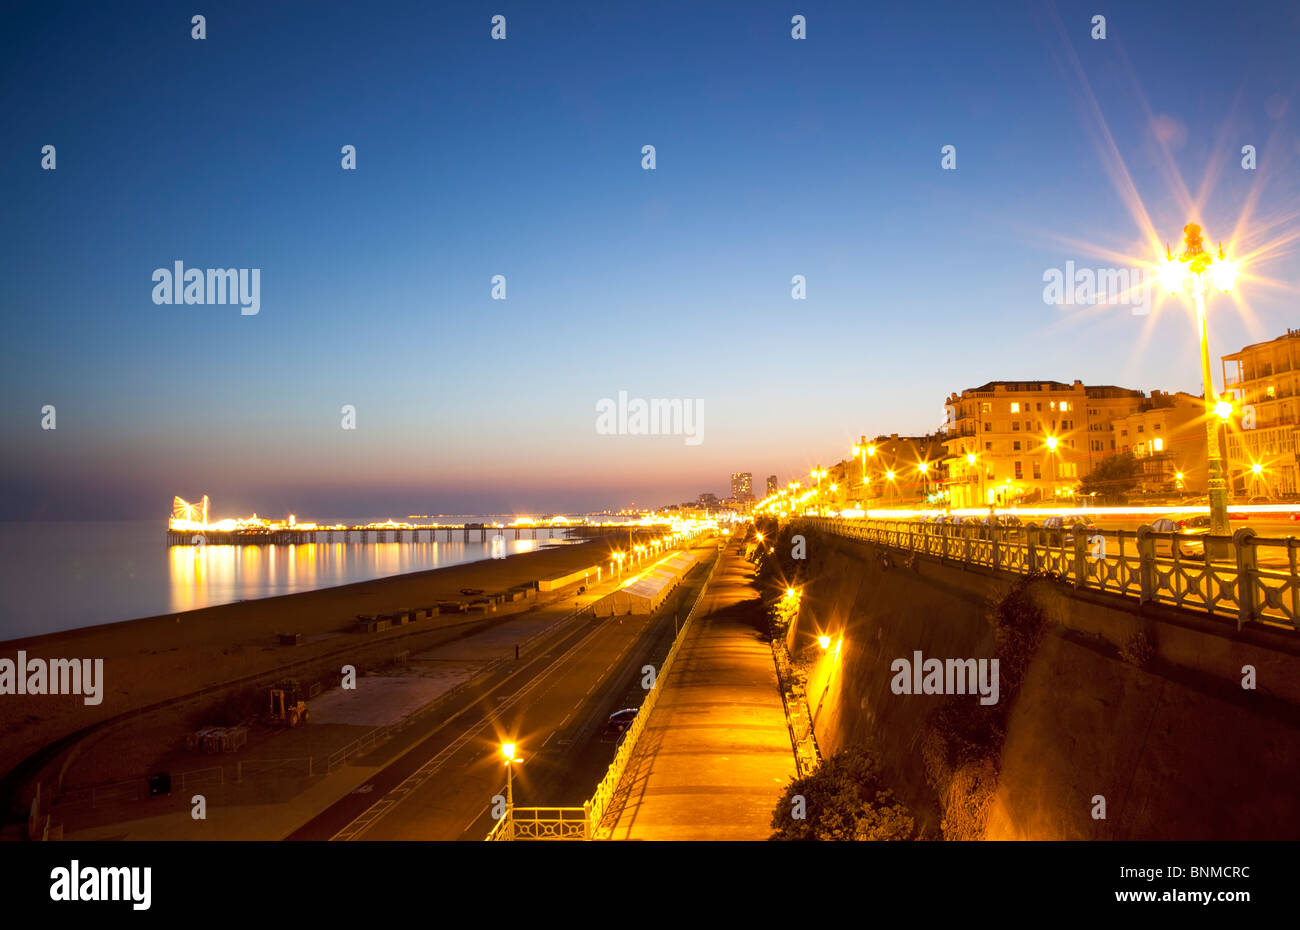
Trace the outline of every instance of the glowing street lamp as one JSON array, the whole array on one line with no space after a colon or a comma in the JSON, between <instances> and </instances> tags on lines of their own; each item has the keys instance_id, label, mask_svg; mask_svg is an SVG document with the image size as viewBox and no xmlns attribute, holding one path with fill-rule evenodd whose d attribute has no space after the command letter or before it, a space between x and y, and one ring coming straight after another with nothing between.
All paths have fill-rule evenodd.
<instances>
[{"instance_id":1,"label":"glowing street lamp","mask_svg":"<svg viewBox=\"0 0 1300 930\"><path fill-rule=\"evenodd\" d=\"M865 435L861 435L859 444L853 447L853 455L861 455L862 481L865 497L865 489L869 482L867 474L866 458L870 455L874 457L875 453L875 449L874 445L868 445L866 440Z\"/></svg>"},{"instance_id":2,"label":"glowing street lamp","mask_svg":"<svg viewBox=\"0 0 1300 930\"><path fill-rule=\"evenodd\" d=\"M820 484L822 479L829 473L818 464L811 472L810 476L816 480L816 493L819 498L820 496Z\"/></svg>"},{"instance_id":3,"label":"glowing street lamp","mask_svg":"<svg viewBox=\"0 0 1300 930\"><path fill-rule=\"evenodd\" d=\"M1231 416L1231 403L1215 399L1210 361L1205 296L1207 272L1213 286L1222 292L1230 292L1235 284L1236 266L1225 254L1221 243L1216 257L1204 248L1201 226L1191 223L1184 227L1184 250L1175 258L1167 243L1165 261L1160 271L1160 280L1172 296L1182 292L1184 282L1190 278L1199 323L1204 401L1206 417L1208 473L1208 492L1212 535L1225 536L1230 534L1227 510L1227 489L1219 440L1219 423L1215 422L1215 416L1224 421ZM1226 402L1228 407L1227 416L1223 416L1222 407ZM1207 557L1211 547L1207 544Z\"/></svg>"},{"instance_id":4,"label":"glowing street lamp","mask_svg":"<svg viewBox=\"0 0 1300 930\"><path fill-rule=\"evenodd\" d=\"M512 764L515 758L516 747L514 743L503 743L501 747L505 762L507 774L507 786L506 831L507 839L513 840L514 836L512 784Z\"/></svg>"}]
</instances>

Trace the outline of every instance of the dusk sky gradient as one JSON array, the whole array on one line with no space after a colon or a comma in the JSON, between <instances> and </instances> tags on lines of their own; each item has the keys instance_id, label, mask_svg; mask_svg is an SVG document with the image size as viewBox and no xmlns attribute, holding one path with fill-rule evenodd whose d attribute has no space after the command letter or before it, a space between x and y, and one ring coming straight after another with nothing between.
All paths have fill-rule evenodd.
<instances>
[{"instance_id":1,"label":"dusk sky gradient","mask_svg":"<svg viewBox=\"0 0 1300 930\"><path fill-rule=\"evenodd\" d=\"M1171 303L1144 317L1126 307L1058 308L1043 302L1045 269L1114 264L1078 244L1147 255L1143 232L1114 183L1101 119L1162 239L1177 241L1187 217L1161 156L1161 135L1193 196L1215 175L1201 219L1211 240L1227 239L1253 197L1251 246L1295 234L1300 203L1300 6L1294 3L809 3L374 3L337 8L317 3L168 3L10 4L0 39L0 196L5 218L0 256L0 519L167 516L171 496L212 496L217 515L297 513L301 517L587 510L725 494L731 471L790 478L844 457L860 433L921 433L938 427L946 395L993 380L1048 379L1201 392L1196 336L1188 312ZM1252 270L1281 286L1242 282L1248 314L1222 295L1211 300L1211 347L1216 357L1299 325L1300 256L1288 243ZM261 313L242 317L237 306L155 306L151 273L179 259L188 266L261 268ZM623 390L633 396L703 399L705 439L596 435L596 402ZM489 39L492 14L507 16L508 40ZM807 41L790 39L792 14L808 17ZM940 170L940 148L957 146L958 170ZM207 16L207 40L190 39L192 13ZM1093 14L1107 15L1107 40L1089 39ZM342 145L357 146L357 171L340 170ZM1243 144L1257 146L1259 170L1241 170ZM356 405L358 429L340 429L341 405ZM489 298L494 274L508 277L508 300ZM40 170L44 144L57 145L57 171ZM791 300L792 275L807 276L808 300ZM43 404L57 406L57 431L40 429ZM657 170L641 170L642 145L657 146Z\"/></svg>"}]
</instances>

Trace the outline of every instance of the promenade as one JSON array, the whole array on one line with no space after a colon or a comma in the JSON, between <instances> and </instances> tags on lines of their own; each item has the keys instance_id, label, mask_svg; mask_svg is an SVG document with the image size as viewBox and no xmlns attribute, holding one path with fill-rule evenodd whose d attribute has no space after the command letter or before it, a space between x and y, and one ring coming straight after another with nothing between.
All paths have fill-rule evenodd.
<instances>
[{"instance_id":1,"label":"promenade","mask_svg":"<svg viewBox=\"0 0 1300 930\"><path fill-rule=\"evenodd\" d=\"M760 600L752 582L753 570L735 542L728 545L698 617L693 621L626 770L604 823L612 825L612 840L764 840L770 835L772 812L786 784L795 776L795 762Z\"/></svg>"}]
</instances>

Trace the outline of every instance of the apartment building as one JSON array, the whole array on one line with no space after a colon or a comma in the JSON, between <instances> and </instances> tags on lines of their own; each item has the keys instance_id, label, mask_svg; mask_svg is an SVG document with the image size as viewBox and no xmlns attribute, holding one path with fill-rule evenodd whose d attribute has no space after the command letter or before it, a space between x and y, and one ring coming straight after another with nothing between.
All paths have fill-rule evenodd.
<instances>
[{"instance_id":1,"label":"apartment building","mask_svg":"<svg viewBox=\"0 0 1300 930\"><path fill-rule=\"evenodd\" d=\"M1273 498L1296 493L1300 485L1300 462L1297 458L1297 449L1300 445L1300 329L1288 329L1286 333L1270 341L1248 345L1239 351L1222 357L1224 392L1232 398L1236 406L1227 434L1226 455L1230 487L1235 495L1249 497L1261 496Z\"/></svg>"},{"instance_id":2,"label":"apartment building","mask_svg":"<svg viewBox=\"0 0 1300 930\"><path fill-rule=\"evenodd\" d=\"M1070 383L1045 381L997 381L950 395L947 400L948 420L945 436L948 503L953 507L997 506L1071 499L1080 478L1105 456L1115 452L1113 425L1117 419L1137 413L1145 398L1141 391L1108 385L1088 386L1077 380Z\"/></svg>"},{"instance_id":3,"label":"apartment building","mask_svg":"<svg viewBox=\"0 0 1300 930\"><path fill-rule=\"evenodd\" d=\"M1116 417L1111 421L1110 434L1116 452L1132 452L1142 465L1141 490L1153 493L1205 493L1208 482L1205 413L1203 398L1181 392L1169 393L1153 390L1134 413Z\"/></svg>"}]
</instances>

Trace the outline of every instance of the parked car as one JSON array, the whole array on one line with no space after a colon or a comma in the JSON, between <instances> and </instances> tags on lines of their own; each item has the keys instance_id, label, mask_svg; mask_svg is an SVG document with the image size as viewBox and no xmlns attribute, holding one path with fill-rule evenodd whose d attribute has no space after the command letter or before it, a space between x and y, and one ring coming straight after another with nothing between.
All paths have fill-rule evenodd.
<instances>
[{"instance_id":1,"label":"parked car","mask_svg":"<svg viewBox=\"0 0 1300 930\"><path fill-rule=\"evenodd\" d=\"M622 734L630 727L638 712L638 708L625 708L610 715L606 723L605 732L607 738Z\"/></svg>"},{"instance_id":2,"label":"parked car","mask_svg":"<svg viewBox=\"0 0 1300 930\"><path fill-rule=\"evenodd\" d=\"M1203 559L1205 555L1204 539L1198 538L1210 532L1210 519L1208 515L1196 515L1176 522L1168 517L1157 518L1150 525L1155 532L1174 534L1168 539L1160 538L1156 540L1156 556L1173 557L1175 550L1180 558Z\"/></svg>"},{"instance_id":3,"label":"parked car","mask_svg":"<svg viewBox=\"0 0 1300 930\"><path fill-rule=\"evenodd\" d=\"M1097 529L1093 521L1077 517L1066 517L1054 515L1046 518L1043 522L1042 527L1046 531L1046 539L1049 546L1072 546L1074 542L1073 528L1077 524L1082 524L1087 532L1091 533Z\"/></svg>"}]
</instances>

